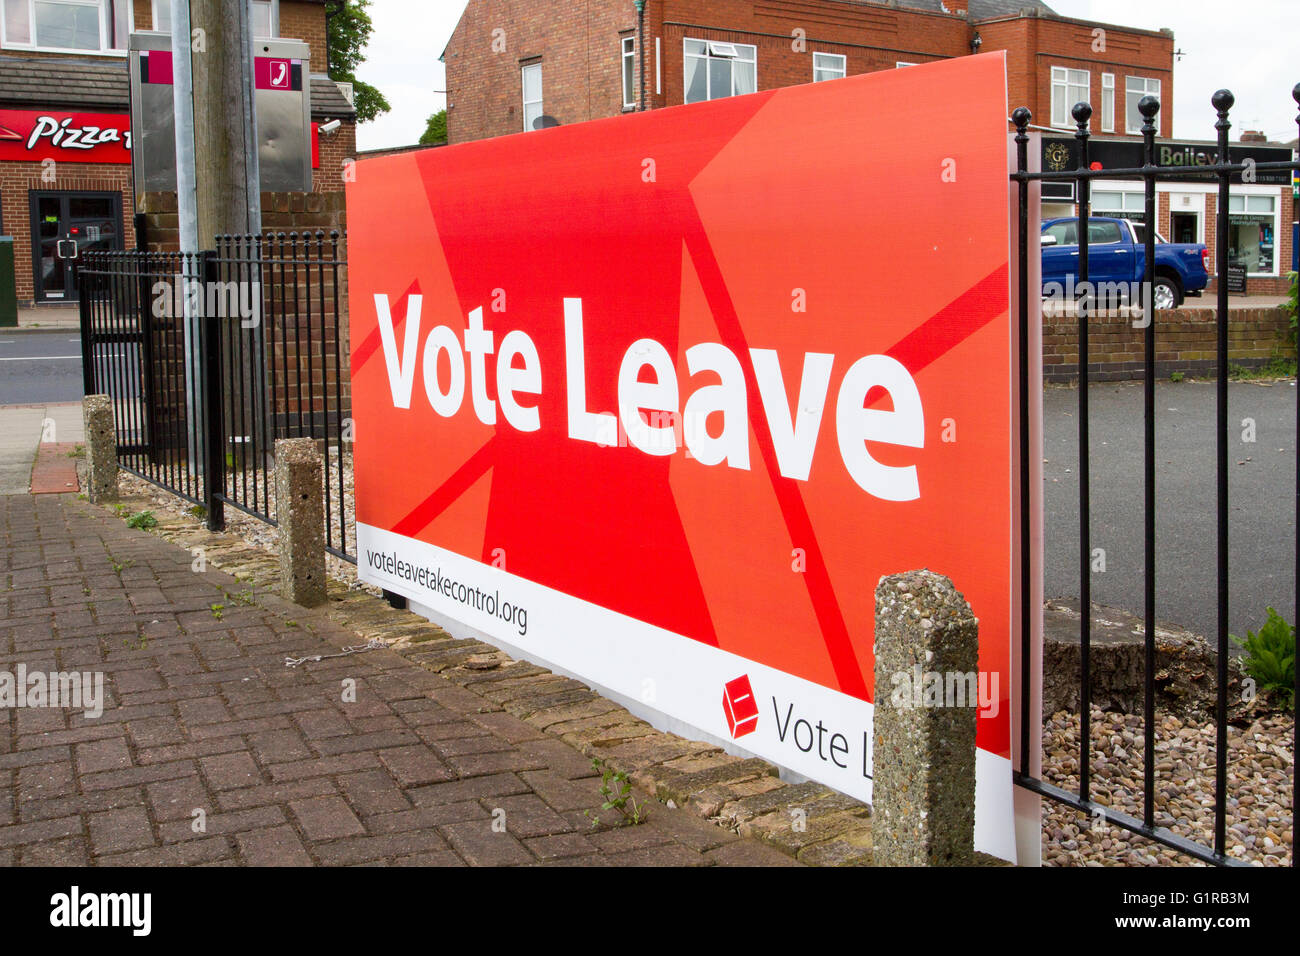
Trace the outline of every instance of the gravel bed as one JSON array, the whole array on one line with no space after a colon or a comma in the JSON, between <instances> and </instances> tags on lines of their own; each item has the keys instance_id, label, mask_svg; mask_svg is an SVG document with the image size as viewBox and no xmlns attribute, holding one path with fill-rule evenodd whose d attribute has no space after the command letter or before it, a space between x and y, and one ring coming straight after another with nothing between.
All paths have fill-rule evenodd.
<instances>
[{"instance_id":1,"label":"gravel bed","mask_svg":"<svg viewBox=\"0 0 1300 956\"><path fill-rule=\"evenodd\" d=\"M1264 715L1243 727L1228 727L1227 854L1234 858L1264 866L1290 866L1293 836L1292 799L1294 718L1290 715ZM1215 802L1215 724L1163 717L1156 732L1156 823L1184 837L1212 846ZM1167 848L1103 821L1096 821L1072 808L1043 799L1043 864L1058 866L1140 865L1203 865ZM1142 817L1143 722L1141 717L1092 710L1091 787L1094 801L1137 818ZM1079 715L1061 712L1045 720L1043 779L1060 787L1078 792Z\"/></svg>"}]
</instances>

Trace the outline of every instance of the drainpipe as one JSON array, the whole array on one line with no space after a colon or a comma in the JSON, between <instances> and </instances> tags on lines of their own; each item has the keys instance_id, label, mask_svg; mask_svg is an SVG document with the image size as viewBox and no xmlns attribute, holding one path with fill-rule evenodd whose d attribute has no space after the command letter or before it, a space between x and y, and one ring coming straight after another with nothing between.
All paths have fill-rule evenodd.
<instances>
[{"instance_id":1,"label":"drainpipe","mask_svg":"<svg viewBox=\"0 0 1300 956\"><path fill-rule=\"evenodd\" d=\"M639 71L638 111L645 111L645 69L644 46L644 16L646 0L634 0L638 16L637 37L637 48L636 52Z\"/></svg>"}]
</instances>

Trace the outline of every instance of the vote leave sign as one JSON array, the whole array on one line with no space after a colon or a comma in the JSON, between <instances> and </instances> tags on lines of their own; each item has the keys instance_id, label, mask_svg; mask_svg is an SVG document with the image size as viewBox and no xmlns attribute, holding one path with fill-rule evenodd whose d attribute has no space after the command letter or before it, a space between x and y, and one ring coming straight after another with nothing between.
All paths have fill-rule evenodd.
<instances>
[{"instance_id":1,"label":"vote leave sign","mask_svg":"<svg viewBox=\"0 0 1300 956\"><path fill-rule=\"evenodd\" d=\"M977 845L1012 858L1009 745L1013 498L1012 329L1009 318L1006 99L1003 57L993 54L360 162L349 188L351 353L359 575L526 657L571 673L688 733L705 733L865 800L871 797L873 700L922 691L920 674L873 686L874 588L882 575L926 567L952 577L981 619Z\"/></svg>"}]
</instances>

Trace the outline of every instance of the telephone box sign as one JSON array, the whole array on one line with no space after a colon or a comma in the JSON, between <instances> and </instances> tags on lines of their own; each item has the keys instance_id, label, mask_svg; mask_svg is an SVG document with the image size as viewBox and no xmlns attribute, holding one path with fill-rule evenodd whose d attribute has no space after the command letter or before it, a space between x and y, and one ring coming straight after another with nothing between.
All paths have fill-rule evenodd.
<instances>
[{"instance_id":1,"label":"telephone box sign","mask_svg":"<svg viewBox=\"0 0 1300 956\"><path fill-rule=\"evenodd\" d=\"M1011 393L1015 357L1008 302L1008 187L1005 68L1002 54L991 54L359 162L349 187L351 340L359 576L526 657L577 675L617 699L863 799L871 799L873 701L930 706L930 675L900 675L874 686L874 590L881 575L926 567L952 577L981 621L977 756L977 846L1013 860L1009 698L1014 452ZM942 103L943 123L919 122L916 103Z\"/></svg>"}]
</instances>

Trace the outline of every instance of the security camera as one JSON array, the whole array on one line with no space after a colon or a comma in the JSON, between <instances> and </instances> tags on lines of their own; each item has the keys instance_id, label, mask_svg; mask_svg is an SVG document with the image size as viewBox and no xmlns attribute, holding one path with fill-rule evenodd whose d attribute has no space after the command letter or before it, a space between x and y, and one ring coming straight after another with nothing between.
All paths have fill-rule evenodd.
<instances>
[{"instance_id":1,"label":"security camera","mask_svg":"<svg viewBox=\"0 0 1300 956\"><path fill-rule=\"evenodd\" d=\"M338 119L334 119L322 124L319 128L319 132L326 134L332 134L338 130L341 126L341 121Z\"/></svg>"}]
</instances>

